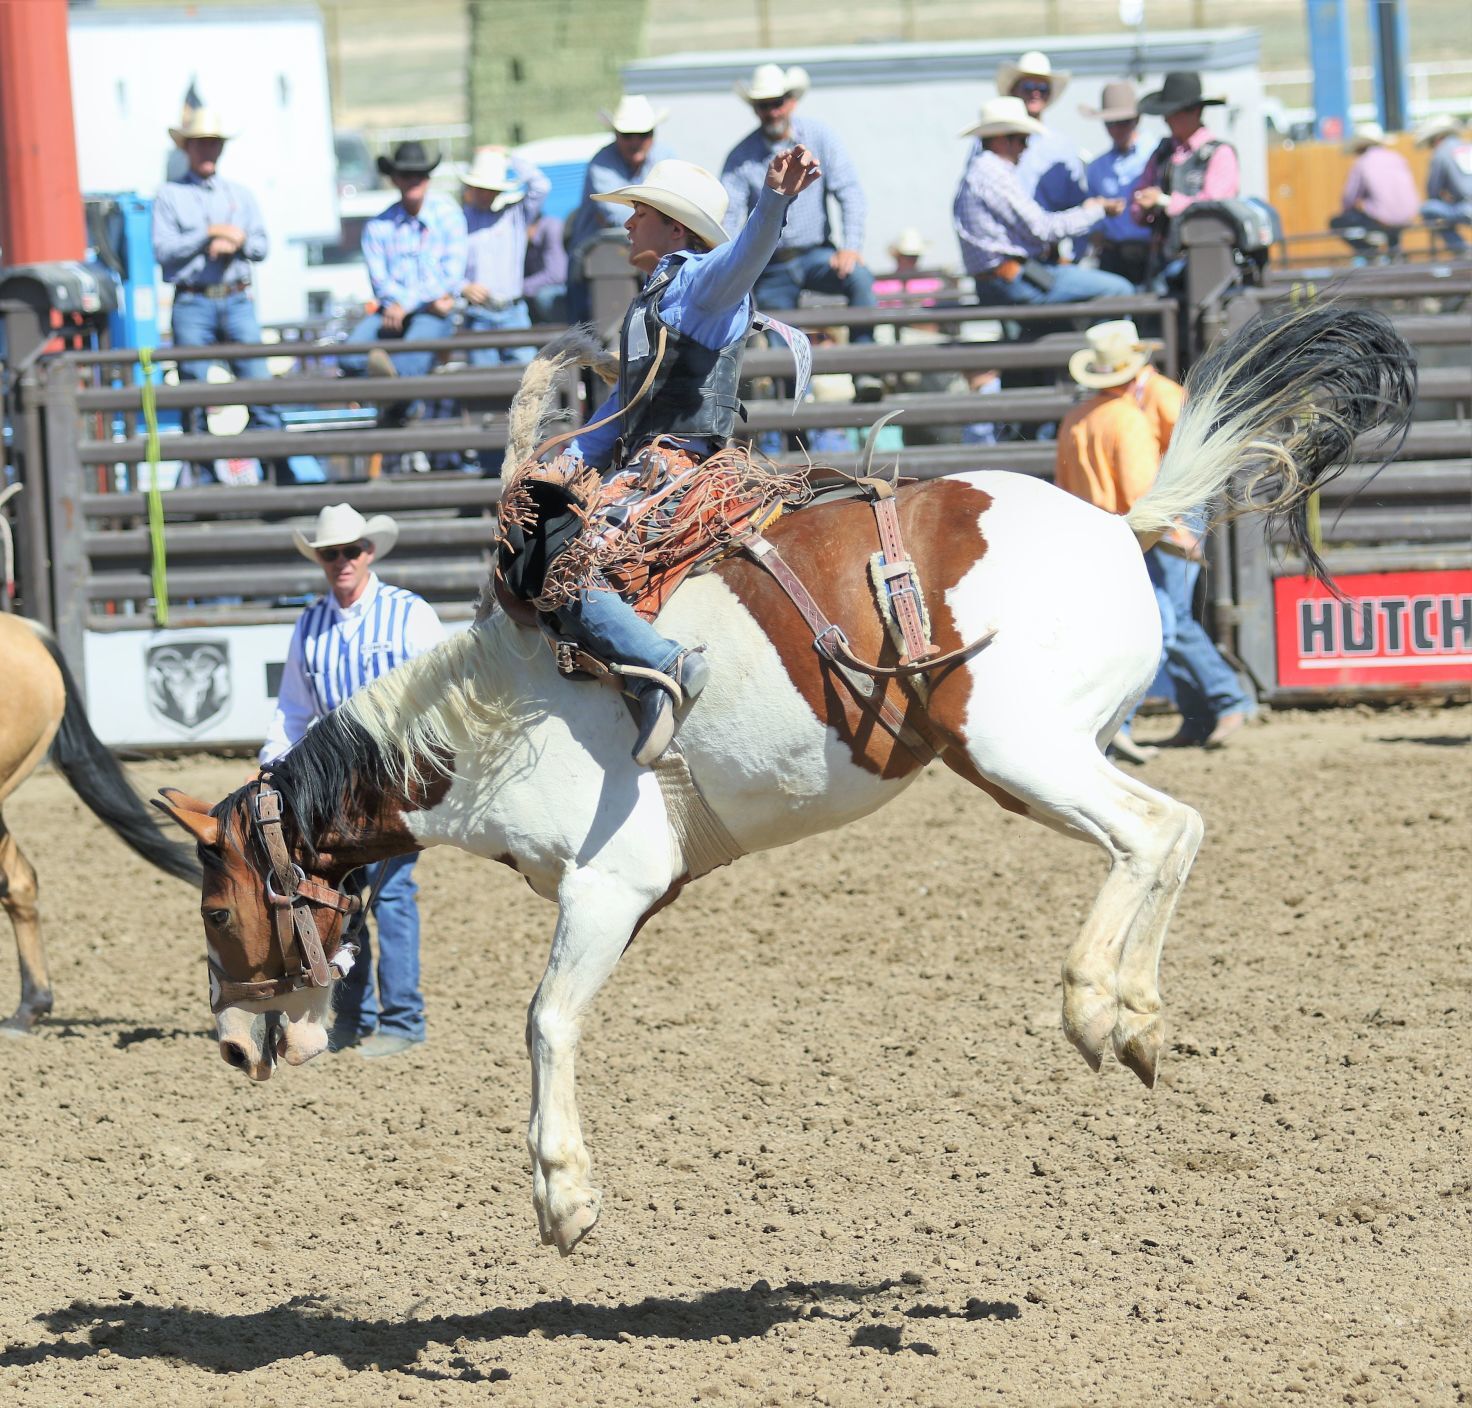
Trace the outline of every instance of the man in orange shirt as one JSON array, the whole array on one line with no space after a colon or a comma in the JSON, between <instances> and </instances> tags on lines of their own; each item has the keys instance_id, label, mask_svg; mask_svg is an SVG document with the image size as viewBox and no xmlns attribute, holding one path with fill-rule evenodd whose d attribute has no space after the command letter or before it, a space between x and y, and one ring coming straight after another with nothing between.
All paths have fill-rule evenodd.
<instances>
[{"instance_id":1,"label":"man in orange shirt","mask_svg":"<svg viewBox=\"0 0 1472 1408\"><path fill-rule=\"evenodd\" d=\"M1085 333L1089 346L1070 358L1070 375L1097 394L1071 409L1059 427L1056 483L1110 513L1125 514L1153 483L1185 397L1182 387L1150 366L1151 355L1160 344L1142 342L1132 320L1096 324ZM1166 745L1220 747L1246 720L1251 706L1236 676L1193 615L1192 603L1202 564L1197 535L1183 526L1146 554L1146 563L1161 613L1165 669L1175 689L1183 724ZM1130 761L1144 762L1156 751L1133 743L1126 721L1111 746Z\"/></svg>"}]
</instances>

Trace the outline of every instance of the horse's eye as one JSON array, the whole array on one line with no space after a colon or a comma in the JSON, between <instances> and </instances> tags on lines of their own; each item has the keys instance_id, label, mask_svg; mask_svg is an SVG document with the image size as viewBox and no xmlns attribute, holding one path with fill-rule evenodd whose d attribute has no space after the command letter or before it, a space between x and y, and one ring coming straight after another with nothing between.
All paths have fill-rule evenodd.
<instances>
[{"instance_id":1,"label":"horse's eye","mask_svg":"<svg viewBox=\"0 0 1472 1408\"><path fill-rule=\"evenodd\" d=\"M206 922L213 927L223 927L229 922L230 914L229 909L212 909L205 911Z\"/></svg>"}]
</instances>

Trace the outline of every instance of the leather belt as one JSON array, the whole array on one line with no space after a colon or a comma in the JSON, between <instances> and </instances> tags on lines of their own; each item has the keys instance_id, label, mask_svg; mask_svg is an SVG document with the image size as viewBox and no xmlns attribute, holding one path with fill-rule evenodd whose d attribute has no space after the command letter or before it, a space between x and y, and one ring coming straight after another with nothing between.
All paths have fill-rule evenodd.
<instances>
[{"instance_id":1,"label":"leather belt","mask_svg":"<svg viewBox=\"0 0 1472 1408\"><path fill-rule=\"evenodd\" d=\"M180 283L175 286L176 293L188 293L215 299L223 298L248 291L251 286L249 280L241 280L229 283L195 284Z\"/></svg>"},{"instance_id":2,"label":"leather belt","mask_svg":"<svg viewBox=\"0 0 1472 1408\"><path fill-rule=\"evenodd\" d=\"M1022 272L1024 261L1013 258L1006 258L991 269L979 272L974 277L980 279L998 279L1009 283L1015 280Z\"/></svg>"},{"instance_id":3,"label":"leather belt","mask_svg":"<svg viewBox=\"0 0 1472 1408\"><path fill-rule=\"evenodd\" d=\"M770 259L768 264L783 264L807 253L810 248L817 248L817 246L803 248L793 247L780 248L774 252Z\"/></svg>"}]
</instances>

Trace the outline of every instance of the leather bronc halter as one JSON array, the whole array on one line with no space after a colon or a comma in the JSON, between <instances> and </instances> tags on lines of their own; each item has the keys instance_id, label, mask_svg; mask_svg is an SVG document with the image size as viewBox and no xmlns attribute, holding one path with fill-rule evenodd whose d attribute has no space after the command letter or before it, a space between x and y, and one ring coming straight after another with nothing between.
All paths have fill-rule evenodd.
<instances>
[{"instance_id":1,"label":"leather bronc halter","mask_svg":"<svg viewBox=\"0 0 1472 1408\"><path fill-rule=\"evenodd\" d=\"M227 979L210 957L216 989L211 1005L214 1012L238 1002L267 1000L306 988L328 988L333 981L335 960L346 950L356 951L356 945L343 941L331 963L326 956L311 905L351 915L362 909L362 898L342 893L306 876L301 867L292 861L282 833L282 795L272 786L269 773L264 773L250 805L254 833L270 866L263 878L278 948L287 971L281 978L244 982ZM302 961L295 973L290 971L293 933L301 951Z\"/></svg>"}]
</instances>

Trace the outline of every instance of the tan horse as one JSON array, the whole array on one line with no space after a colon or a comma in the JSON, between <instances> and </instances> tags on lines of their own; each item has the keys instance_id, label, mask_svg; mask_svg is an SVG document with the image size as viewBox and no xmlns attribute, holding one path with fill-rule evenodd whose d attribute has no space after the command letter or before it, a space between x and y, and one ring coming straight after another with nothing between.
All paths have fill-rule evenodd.
<instances>
[{"instance_id":1,"label":"tan horse","mask_svg":"<svg viewBox=\"0 0 1472 1408\"><path fill-rule=\"evenodd\" d=\"M89 726L79 690L50 635L24 618L0 613L0 807L51 749L54 762L86 805L143 858L171 874L197 885L201 869L189 850L164 839L116 761ZM10 918L15 932L21 977L20 1001L13 1015L0 1024L0 1032L24 1033L51 1010L53 1001L40 931L36 873L11 834L0 811L0 901Z\"/></svg>"}]
</instances>

